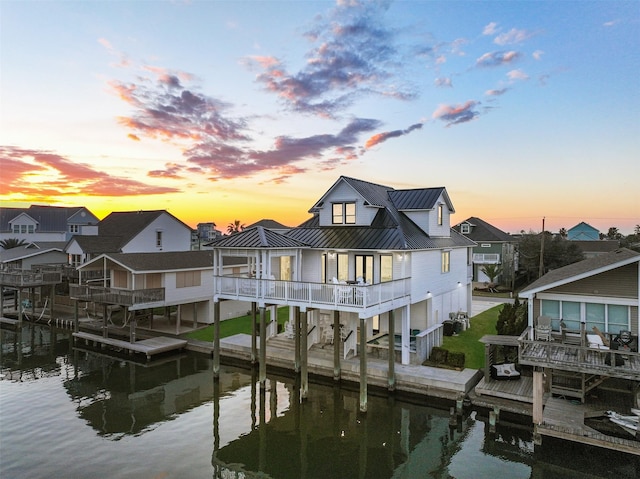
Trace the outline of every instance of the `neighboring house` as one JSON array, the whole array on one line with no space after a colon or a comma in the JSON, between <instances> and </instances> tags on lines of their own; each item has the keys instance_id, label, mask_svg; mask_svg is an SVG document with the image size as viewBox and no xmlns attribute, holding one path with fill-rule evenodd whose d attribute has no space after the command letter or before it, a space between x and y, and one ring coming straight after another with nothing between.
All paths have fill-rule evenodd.
<instances>
[{"instance_id":1,"label":"neighboring house","mask_svg":"<svg viewBox=\"0 0 640 479\"><path fill-rule=\"evenodd\" d=\"M509 234L477 217L471 217L453 227L455 230L477 243L473 250L473 281L483 283L488 282L489 278L481 271L485 266L491 264L500 266L502 272L494 281L498 283L511 285L514 279L517 266L516 240Z\"/></svg>"},{"instance_id":2,"label":"neighboring house","mask_svg":"<svg viewBox=\"0 0 640 479\"><path fill-rule=\"evenodd\" d=\"M96 234L99 219L85 207L61 207L33 205L27 208L0 208L0 240L15 238L30 243L67 241L74 235L87 235Z\"/></svg>"},{"instance_id":3,"label":"neighboring house","mask_svg":"<svg viewBox=\"0 0 640 479\"><path fill-rule=\"evenodd\" d=\"M396 358L404 364L421 364L434 346L442 345L442 321L461 311L469 312L471 304L471 248L476 244L450 228L450 215L455 211L445 187L402 190L343 176L310 208L313 218L281 235L260 225L223 238L211 244L214 251L214 301L234 299L254 303L261 308L274 305L289 305L292 319L296 317L295 309L306 312L309 346L323 341L326 333L332 333L334 325L341 325L340 338L344 346L343 357L358 354L357 340L366 341L368 352L375 355L379 348L386 354L389 346L379 346L379 339L392 334L397 338ZM249 260L250 274L227 275L222 268L226 261L234 256Z\"/></svg>"},{"instance_id":4,"label":"neighboring house","mask_svg":"<svg viewBox=\"0 0 640 479\"><path fill-rule=\"evenodd\" d=\"M91 302L104 305L116 305L126 308L128 314L134 311L151 311L155 308L164 308L167 319L170 314L175 321L176 332L179 332L181 323L187 323L195 328L198 323L212 323L212 314L213 264L211 251L184 251L179 252L145 253L109 253L98 256L79 267L80 279L79 284L70 286L70 297L75 300ZM95 277L97 272L104 279L88 284L84 277Z\"/></svg>"},{"instance_id":5,"label":"neighboring house","mask_svg":"<svg viewBox=\"0 0 640 479\"><path fill-rule=\"evenodd\" d=\"M17 247L6 250L0 249L0 262L2 270L31 270L38 266L47 265L67 265L67 255L64 251L65 242L40 242L38 243L30 243Z\"/></svg>"},{"instance_id":6,"label":"neighboring house","mask_svg":"<svg viewBox=\"0 0 640 479\"><path fill-rule=\"evenodd\" d=\"M640 356L637 351L637 340L640 327L638 312L640 308L639 291L640 265L640 253L622 248L612 252L587 259L549 272L521 291L519 297L527 300L529 328L526 340L520 342L519 363L552 370L551 392L580 398L584 402L587 392L609 378L632 379L629 390L640 387ZM541 316L551 317L552 330L551 341L545 341L546 347L539 349L535 338L537 319ZM630 331L630 336L635 345L628 354L618 347L622 331ZM598 337L599 330L609 344ZM534 398L534 408L540 399Z\"/></svg>"},{"instance_id":7,"label":"neighboring house","mask_svg":"<svg viewBox=\"0 0 640 479\"><path fill-rule=\"evenodd\" d=\"M577 245L584 255L585 259L596 256L612 252L620 247L620 240L601 240L597 241L587 240L572 240L572 243Z\"/></svg>"},{"instance_id":8,"label":"neighboring house","mask_svg":"<svg viewBox=\"0 0 640 479\"><path fill-rule=\"evenodd\" d=\"M191 251L191 228L165 210L149 211L113 212L103 219L98 226L98 236L89 238L85 237L75 237L71 239L65 249L69 256L70 264L78 265L100 254L114 252L131 253L183 251Z\"/></svg>"},{"instance_id":9,"label":"neighboring house","mask_svg":"<svg viewBox=\"0 0 640 479\"><path fill-rule=\"evenodd\" d=\"M221 231L216 228L216 224L212 222L206 223L198 223L197 228L193 233L192 238L192 249L196 250L205 249L207 244L219 238L223 235Z\"/></svg>"},{"instance_id":10,"label":"neighboring house","mask_svg":"<svg viewBox=\"0 0 640 479\"><path fill-rule=\"evenodd\" d=\"M567 230L567 239L570 240L593 241L598 241L600 238L600 234L599 230L584 222L582 222L577 225Z\"/></svg>"},{"instance_id":11,"label":"neighboring house","mask_svg":"<svg viewBox=\"0 0 640 479\"><path fill-rule=\"evenodd\" d=\"M285 233L291 229L291 228L280 223L272 219L263 219L244 228L247 229L259 226L272 231L279 233Z\"/></svg>"}]
</instances>

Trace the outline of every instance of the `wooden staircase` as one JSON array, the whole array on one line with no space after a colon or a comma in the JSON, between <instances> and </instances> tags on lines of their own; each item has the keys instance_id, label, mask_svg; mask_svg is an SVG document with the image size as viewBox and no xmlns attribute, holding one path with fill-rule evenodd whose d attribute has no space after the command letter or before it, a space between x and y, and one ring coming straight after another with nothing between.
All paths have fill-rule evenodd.
<instances>
[{"instance_id":1,"label":"wooden staircase","mask_svg":"<svg viewBox=\"0 0 640 479\"><path fill-rule=\"evenodd\" d=\"M586 395L588 392L602 384L609 377L598 375L559 370L554 370L552 374L551 393L560 396L567 396L579 399L584 403Z\"/></svg>"}]
</instances>

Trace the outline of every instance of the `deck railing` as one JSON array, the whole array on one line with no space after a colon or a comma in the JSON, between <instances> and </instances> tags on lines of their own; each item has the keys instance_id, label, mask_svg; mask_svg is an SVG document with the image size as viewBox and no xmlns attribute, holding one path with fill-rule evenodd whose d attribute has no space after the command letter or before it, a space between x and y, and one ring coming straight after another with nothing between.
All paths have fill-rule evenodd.
<instances>
[{"instance_id":1,"label":"deck railing","mask_svg":"<svg viewBox=\"0 0 640 479\"><path fill-rule=\"evenodd\" d=\"M266 279L246 278L234 276L216 276L215 295L229 299L236 299L248 301L261 301L277 303L286 303L303 304L315 307L327 306L337 309L363 310L367 308L409 296L410 292L410 278L370 285L348 284L333 284L287 281Z\"/></svg>"},{"instance_id":2,"label":"deck railing","mask_svg":"<svg viewBox=\"0 0 640 479\"><path fill-rule=\"evenodd\" d=\"M0 285L12 287L35 287L50 284L57 284L62 282L62 271L46 271L42 272L27 270L13 270L9 272L0 272Z\"/></svg>"},{"instance_id":3,"label":"deck railing","mask_svg":"<svg viewBox=\"0 0 640 479\"><path fill-rule=\"evenodd\" d=\"M541 341L531 340L527 330L519 338L519 363L528 365L553 368L582 373L604 375L621 378L637 380L640 376L640 353L623 350L600 349L580 345L564 343L560 341Z\"/></svg>"},{"instance_id":4,"label":"deck railing","mask_svg":"<svg viewBox=\"0 0 640 479\"><path fill-rule=\"evenodd\" d=\"M108 304L114 304L126 306L130 306L156 303L164 301L165 295L165 288L157 288L137 290L123 289L84 285L71 285L70 287L70 297L77 300Z\"/></svg>"},{"instance_id":5,"label":"deck railing","mask_svg":"<svg viewBox=\"0 0 640 479\"><path fill-rule=\"evenodd\" d=\"M500 254L494 253L473 253L473 262L476 264L500 264Z\"/></svg>"}]
</instances>

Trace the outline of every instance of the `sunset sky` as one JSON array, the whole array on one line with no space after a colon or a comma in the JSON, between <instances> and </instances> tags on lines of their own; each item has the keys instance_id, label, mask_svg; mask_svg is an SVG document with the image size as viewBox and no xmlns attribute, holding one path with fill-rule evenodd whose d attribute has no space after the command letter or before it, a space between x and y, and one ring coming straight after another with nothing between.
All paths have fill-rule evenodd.
<instances>
[{"instance_id":1,"label":"sunset sky","mask_svg":"<svg viewBox=\"0 0 640 479\"><path fill-rule=\"evenodd\" d=\"M508 232L540 230L543 216L547 231L557 231L585 221L605 233L611 225L628 235L640 221L640 2L636 1L311 1L1 1L0 10L0 201L4 207L37 204L87 207L101 219L112 211L165 209L191 226L213 220L223 232L236 218L246 225L267 217L293 227L309 217L308 210L341 174L398 188L446 187L456 209L452 225L475 215Z\"/></svg>"}]
</instances>

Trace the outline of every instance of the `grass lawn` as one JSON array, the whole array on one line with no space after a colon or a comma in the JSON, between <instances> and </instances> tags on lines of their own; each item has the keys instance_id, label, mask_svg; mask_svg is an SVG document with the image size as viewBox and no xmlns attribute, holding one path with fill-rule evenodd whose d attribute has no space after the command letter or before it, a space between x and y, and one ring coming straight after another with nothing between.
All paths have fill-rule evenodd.
<instances>
[{"instance_id":1,"label":"grass lawn","mask_svg":"<svg viewBox=\"0 0 640 479\"><path fill-rule=\"evenodd\" d=\"M443 348L455 352L463 352L465 355L465 368L476 369L484 368L484 344L479 342L479 339L486 334L497 334L496 325L499 313L504 305L498 305L471 318L471 327L465 331L460 332L457 336L444 336Z\"/></svg>"},{"instance_id":2,"label":"grass lawn","mask_svg":"<svg viewBox=\"0 0 640 479\"><path fill-rule=\"evenodd\" d=\"M221 338L227 337L242 333L251 334L251 315L246 315L237 318L221 321L220 326L220 334ZM213 324L207 327L187 334L184 337L191 339L195 339L209 342L213 341ZM289 307L277 308L277 316L278 324L283 325L289 318ZM270 313L268 310L266 316L268 322L270 319Z\"/></svg>"}]
</instances>

